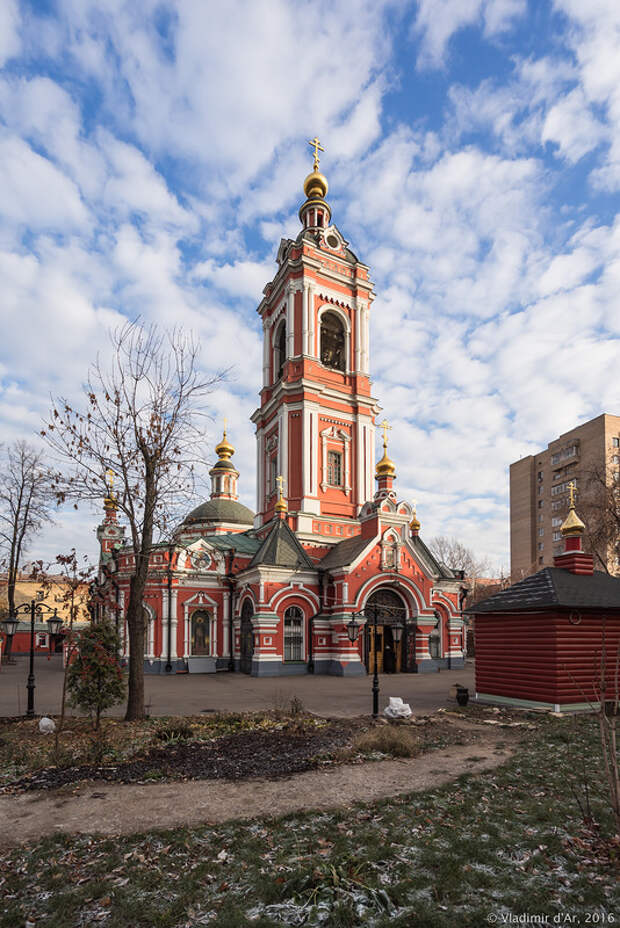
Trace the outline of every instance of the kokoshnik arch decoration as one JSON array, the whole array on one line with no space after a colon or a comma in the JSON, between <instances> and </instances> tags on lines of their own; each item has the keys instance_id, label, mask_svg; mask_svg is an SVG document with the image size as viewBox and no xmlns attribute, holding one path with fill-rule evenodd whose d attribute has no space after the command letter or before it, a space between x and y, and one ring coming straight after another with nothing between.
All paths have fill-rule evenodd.
<instances>
[{"instance_id":1,"label":"kokoshnik arch decoration","mask_svg":"<svg viewBox=\"0 0 620 928\"><path fill-rule=\"evenodd\" d=\"M263 371L259 405L252 417L256 430L258 472L256 514L239 502L237 471L225 425L211 472L211 497L189 513L176 530L172 543L153 546L145 603L150 625L144 665L149 672L196 672L235 671L260 675L308 673L364 674L375 651L384 672L426 672L463 665L462 577L438 563L420 538L420 525L413 505L396 497L396 466L388 455L388 422L383 420L383 454L375 467L375 424L379 406L371 393L369 319L374 295L368 267L359 260L332 219L327 180L319 169L320 140L313 139L314 168L304 181L305 199L299 210L301 228L296 238L280 241L274 278L266 284L258 310L263 330ZM108 494L98 535L101 547L101 580L107 612L118 619L120 629L134 556L119 522L113 494ZM389 601L374 633L351 643L346 628L352 614ZM406 629L399 643L390 632L390 618L397 603Z\"/></svg>"}]
</instances>

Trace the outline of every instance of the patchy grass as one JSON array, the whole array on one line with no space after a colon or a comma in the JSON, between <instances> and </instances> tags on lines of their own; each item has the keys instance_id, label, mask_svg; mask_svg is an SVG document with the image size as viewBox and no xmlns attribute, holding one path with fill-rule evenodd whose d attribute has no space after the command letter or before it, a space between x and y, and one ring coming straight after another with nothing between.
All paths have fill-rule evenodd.
<instances>
[{"instance_id":1,"label":"patchy grass","mask_svg":"<svg viewBox=\"0 0 620 928\"><path fill-rule=\"evenodd\" d=\"M332 928L476 928L490 923L505 924L521 914L573 917L570 923L608 925L620 917L620 898L617 881L618 841L612 839L594 719L560 720L539 717L534 728L519 732L519 753L505 766L476 777L463 774L451 785L377 804L333 812L119 838L58 836L0 856L1 928L21 927L29 914L38 928L75 928L102 924L106 928L270 928L321 927ZM592 813L598 825L586 829L571 793L584 794L583 774L574 759L584 757Z\"/></svg>"}]
</instances>

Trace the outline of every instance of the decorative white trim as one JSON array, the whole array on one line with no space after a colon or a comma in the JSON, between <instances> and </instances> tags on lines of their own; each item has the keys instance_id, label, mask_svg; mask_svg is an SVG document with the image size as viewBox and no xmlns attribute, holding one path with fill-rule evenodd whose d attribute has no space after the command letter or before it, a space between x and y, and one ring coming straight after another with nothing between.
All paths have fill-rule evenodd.
<instances>
[{"instance_id":1,"label":"decorative white trim","mask_svg":"<svg viewBox=\"0 0 620 928\"><path fill-rule=\"evenodd\" d=\"M402 598L406 598L403 594L409 594L410 600L407 605L409 613L408 618L415 618L423 620L428 612L428 606L424 601L422 592L414 585L410 578L399 573L396 583L392 583L383 575L373 575L359 588L355 600L355 611L361 611L370 595L382 586L386 586L395 592L400 594ZM432 614L427 618L432 622Z\"/></svg>"},{"instance_id":2,"label":"decorative white trim","mask_svg":"<svg viewBox=\"0 0 620 928\"><path fill-rule=\"evenodd\" d=\"M209 643L209 650L210 656L217 656L217 614L218 606L217 601L212 598L202 590L186 600L183 605L184 609L184 658L190 657L191 624L190 606L197 606L199 607L208 606L211 613Z\"/></svg>"},{"instance_id":3,"label":"decorative white trim","mask_svg":"<svg viewBox=\"0 0 620 928\"><path fill-rule=\"evenodd\" d=\"M298 586L294 585L290 586L273 594L267 605L267 609L274 612L281 607L282 601L296 596L309 604L315 612L319 609L320 605L318 596L302 584Z\"/></svg>"}]
</instances>

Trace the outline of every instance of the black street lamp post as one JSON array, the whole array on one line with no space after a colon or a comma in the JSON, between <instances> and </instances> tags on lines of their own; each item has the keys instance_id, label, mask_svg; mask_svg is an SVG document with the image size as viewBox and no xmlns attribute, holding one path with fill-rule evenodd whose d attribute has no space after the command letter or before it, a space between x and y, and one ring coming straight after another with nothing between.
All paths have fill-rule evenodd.
<instances>
[{"instance_id":1,"label":"black street lamp post","mask_svg":"<svg viewBox=\"0 0 620 928\"><path fill-rule=\"evenodd\" d=\"M49 632L53 638L57 635L63 622L57 615L57 609L42 601L43 594L39 592L39 598L31 600L30 604L24 603L15 608L15 612L4 625L13 624L16 628L17 620L17 614L30 611L30 636L29 673L27 683L27 691L28 692L26 718L34 718L34 694L35 686L34 663L35 621L35 616L41 616L45 611L52 614L47 620Z\"/></svg>"},{"instance_id":2,"label":"black street lamp post","mask_svg":"<svg viewBox=\"0 0 620 928\"><path fill-rule=\"evenodd\" d=\"M12 659L12 646L13 638L17 630L18 622L17 618L9 614L0 624L7 640L7 645L5 651L7 664L13 664L17 663Z\"/></svg>"},{"instance_id":3,"label":"black street lamp post","mask_svg":"<svg viewBox=\"0 0 620 928\"><path fill-rule=\"evenodd\" d=\"M377 625L380 608L383 616L393 616L400 618L402 610L397 611L387 606L379 606L374 602L371 607L367 607L363 610L352 614L351 620L346 626L348 636L352 644L356 642L363 624L360 619L368 620L369 616L366 610L372 609L371 616L373 624L373 656L372 715L375 720L379 713L379 687L377 645ZM395 643L399 644L404 626L397 622L391 626Z\"/></svg>"}]
</instances>

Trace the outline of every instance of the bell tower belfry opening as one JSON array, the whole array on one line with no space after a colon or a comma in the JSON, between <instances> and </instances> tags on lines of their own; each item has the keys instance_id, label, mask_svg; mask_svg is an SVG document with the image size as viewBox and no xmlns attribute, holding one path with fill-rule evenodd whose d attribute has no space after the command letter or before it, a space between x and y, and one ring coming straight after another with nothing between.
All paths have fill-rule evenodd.
<instances>
[{"instance_id":1,"label":"bell tower belfry opening","mask_svg":"<svg viewBox=\"0 0 620 928\"><path fill-rule=\"evenodd\" d=\"M288 503L289 524L300 538L320 544L339 541L359 532L358 516L364 503L374 497L374 422L379 405L370 393L369 366L369 312L374 295L368 267L359 261L332 220L331 209L327 201L328 181L319 170L320 141L316 138L309 143L314 151L313 171L304 180L305 200L298 211L302 227L296 239L282 239L277 255L278 271L264 289L264 297L257 310L263 322L263 381L259 407L252 416L257 438L257 528L272 520L278 498L276 478L282 474Z\"/></svg>"}]
</instances>

